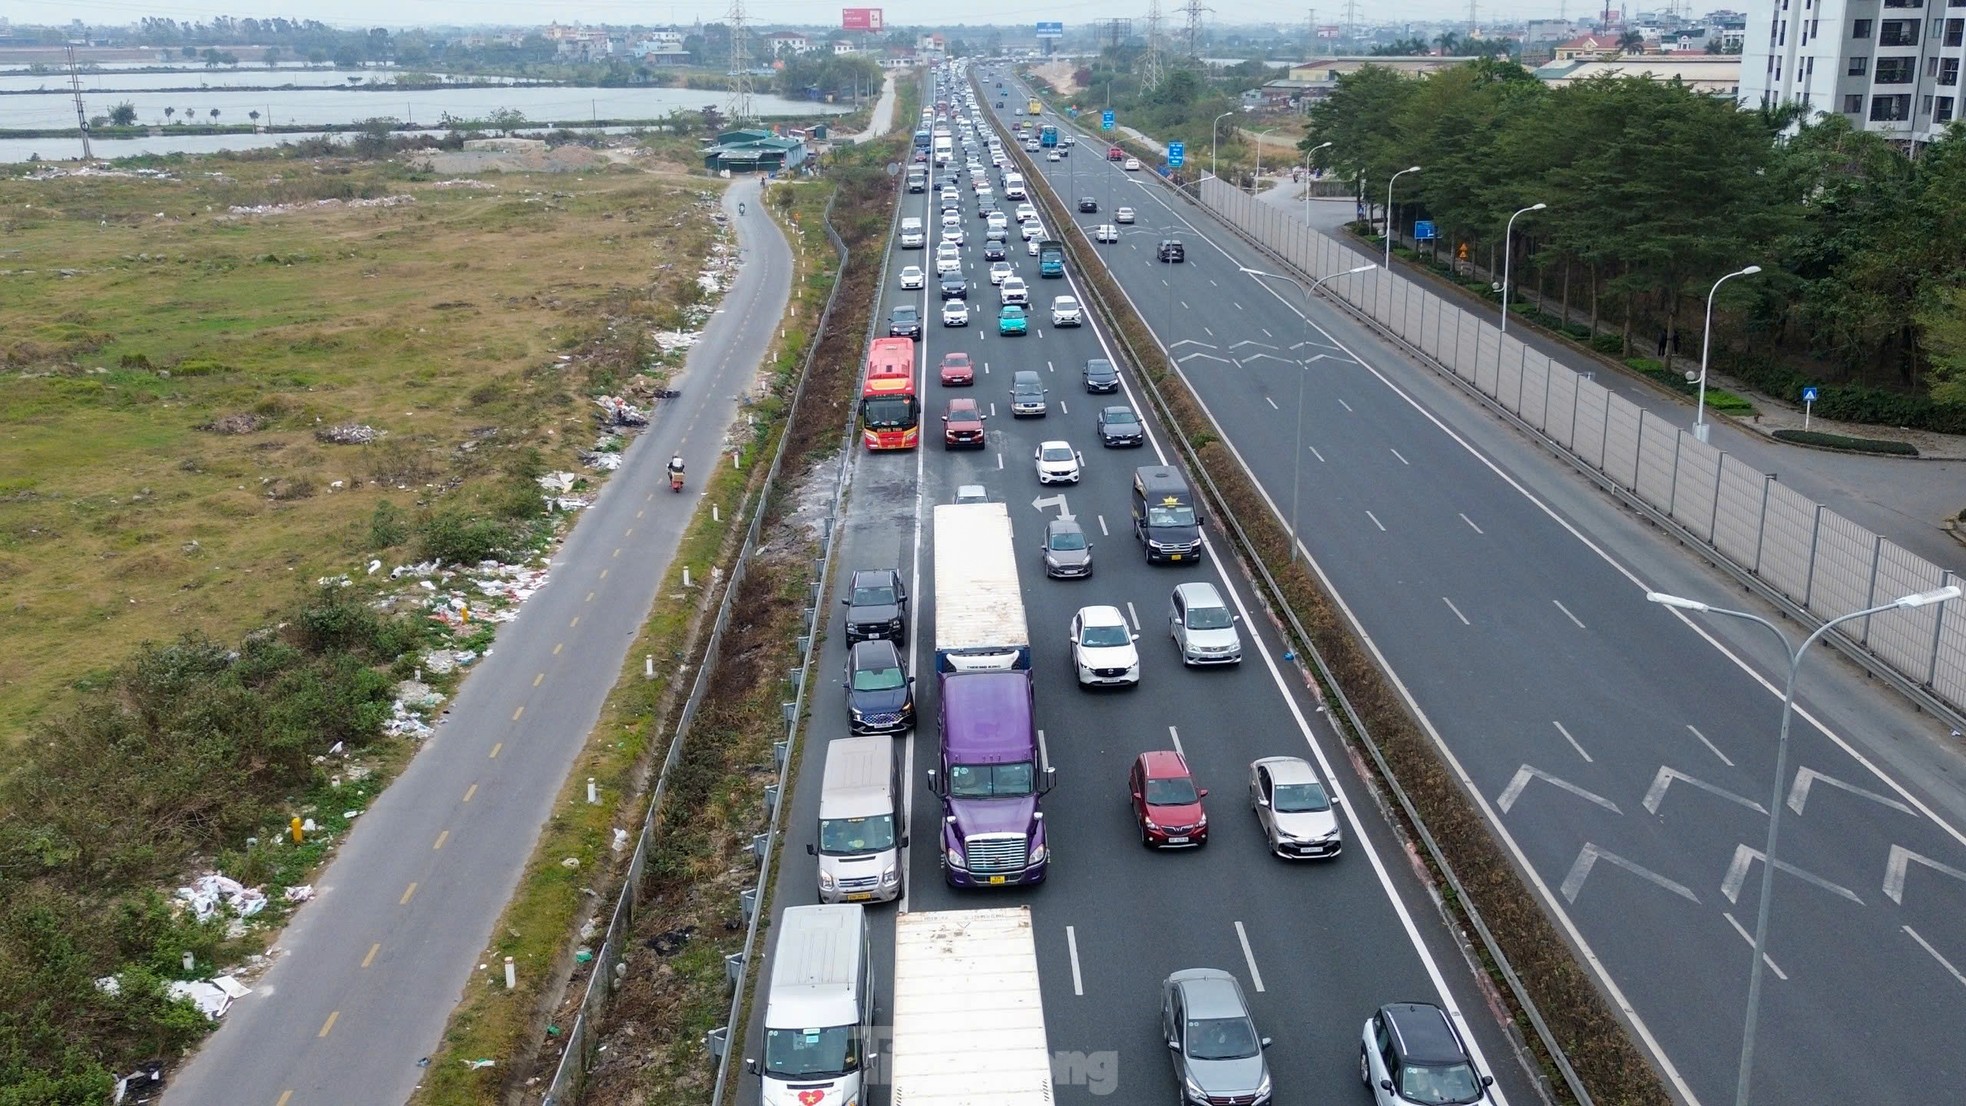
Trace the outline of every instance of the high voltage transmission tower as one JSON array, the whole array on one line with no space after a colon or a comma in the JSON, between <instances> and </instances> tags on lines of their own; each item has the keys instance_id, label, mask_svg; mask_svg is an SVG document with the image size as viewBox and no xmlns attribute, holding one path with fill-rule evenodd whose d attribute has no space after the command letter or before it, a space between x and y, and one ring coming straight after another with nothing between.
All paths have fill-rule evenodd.
<instances>
[{"instance_id":1,"label":"high voltage transmission tower","mask_svg":"<svg viewBox=\"0 0 1966 1106\"><path fill-rule=\"evenodd\" d=\"M1159 88L1163 74L1163 66L1161 36L1161 10L1159 0L1151 0L1147 20L1148 24L1146 52L1142 62L1141 85L1143 92Z\"/></svg>"},{"instance_id":2,"label":"high voltage transmission tower","mask_svg":"<svg viewBox=\"0 0 1966 1106\"><path fill-rule=\"evenodd\" d=\"M1186 9L1186 55L1192 58L1199 58L1201 42L1201 22L1202 12L1214 10L1204 7L1200 0L1187 0Z\"/></svg>"},{"instance_id":3,"label":"high voltage transmission tower","mask_svg":"<svg viewBox=\"0 0 1966 1106\"><path fill-rule=\"evenodd\" d=\"M740 126L752 117L752 80L746 52L746 17L742 0L733 0L727 18L731 43L731 64L733 72L726 115L733 126Z\"/></svg>"}]
</instances>

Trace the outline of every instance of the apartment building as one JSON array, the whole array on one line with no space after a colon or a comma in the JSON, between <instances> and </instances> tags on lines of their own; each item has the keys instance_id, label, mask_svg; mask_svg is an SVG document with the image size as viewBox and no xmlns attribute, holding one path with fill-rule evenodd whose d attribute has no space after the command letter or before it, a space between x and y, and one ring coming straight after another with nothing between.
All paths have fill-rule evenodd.
<instances>
[{"instance_id":1,"label":"apartment building","mask_svg":"<svg viewBox=\"0 0 1966 1106\"><path fill-rule=\"evenodd\" d=\"M1961 112L1961 68L1966 62L1966 0L1759 0L1749 12L1741 69L1741 100L1746 106L1805 103L1813 114L1845 114L1856 126L1882 135L1912 152L1935 139Z\"/></svg>"}]
</instances>

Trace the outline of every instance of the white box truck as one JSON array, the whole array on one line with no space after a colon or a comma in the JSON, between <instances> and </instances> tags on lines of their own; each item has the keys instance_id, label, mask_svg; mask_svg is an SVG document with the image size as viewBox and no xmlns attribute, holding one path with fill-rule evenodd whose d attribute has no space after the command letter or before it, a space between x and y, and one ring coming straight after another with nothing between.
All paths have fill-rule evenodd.
<instances>
[{"instance_id":1,"label":"white box truck","mask_svg":"<svg viewBox=\"0 0 1966 1106\"><path fill-rule=\"evenodd\" d=\"M1052 1106L1051 1055L1045 1030L1030 911L1025 907L904 913L896 916L894 984L892 991L892 1035L889 1050L890 1106Z\"/></svg>"},{"instance_id":2,"label":"white box truck","mask_svg":"<svg viewBox=\"0 0 1966 1106\"><path fill-rule=\"evenodd\" d=\"M933 512L933 551L936 667L938 674L973 671L1029 670L1031 657L1029 633L1019 585L1012 526L1004 503L937 505Z\"/></svg>"}]
</instances>

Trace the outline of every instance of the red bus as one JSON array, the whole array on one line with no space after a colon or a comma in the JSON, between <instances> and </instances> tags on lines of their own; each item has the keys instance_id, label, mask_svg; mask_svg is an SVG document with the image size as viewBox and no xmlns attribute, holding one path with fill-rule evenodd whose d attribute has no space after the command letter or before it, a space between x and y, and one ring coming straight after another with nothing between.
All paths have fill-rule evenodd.
<instances>
[{"instance_id":1,"label":"red bus","mask_svg":"<svg viewBox=\"0 0 1966 1106\"><path fill-rule=\"evenodd\" d=\"M905 337L877 338L870 347L860 409L860 417L864 444L869 451L917 449L919 443L920 409L915 390L915 342Z\"/></svg>"}]
</instances>

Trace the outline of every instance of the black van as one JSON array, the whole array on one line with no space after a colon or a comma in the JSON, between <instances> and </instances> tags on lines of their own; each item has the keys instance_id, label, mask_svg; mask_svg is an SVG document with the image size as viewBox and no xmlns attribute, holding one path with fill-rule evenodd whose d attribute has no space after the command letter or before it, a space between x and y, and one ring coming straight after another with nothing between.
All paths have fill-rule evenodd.
<instances>
[{"instance_id":1,"label":"black van","mask_svg":"<svg viewBox=\"0 0 1966 1106\"><path fill-rule=\"evenodd\" d=\"M1167 466L1143 466L1136 469L1132 494L1132 521L1135 535L1142 543L1149 562L1166 561L1178 562L1197 561L1201 556L1200 527L1205 521L1189 485L1178 469Z\"/></svg>"}]
</instances>

